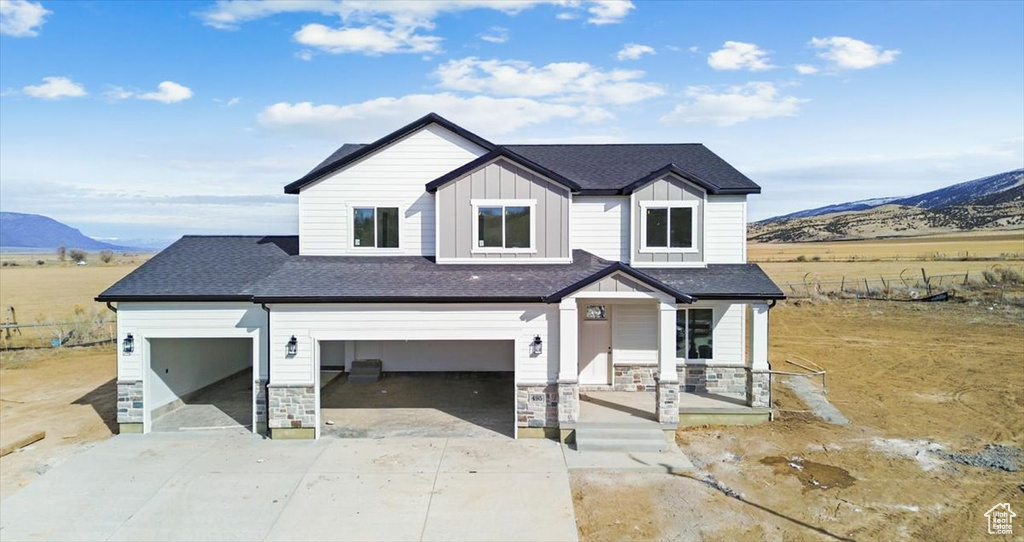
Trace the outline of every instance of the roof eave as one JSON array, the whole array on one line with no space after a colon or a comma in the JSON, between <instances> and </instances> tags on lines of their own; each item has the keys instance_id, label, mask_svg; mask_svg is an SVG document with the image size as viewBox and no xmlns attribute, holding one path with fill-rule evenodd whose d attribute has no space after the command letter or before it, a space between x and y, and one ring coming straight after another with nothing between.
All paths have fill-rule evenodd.
<instances>
[{"instance_id":1,"label":"roof eave","mask_svg":"<svg viewBox=\"0 0 1024 542\"><path fill-rule=\"evenodd\" d=\"M430 124L436 124L475 144L488 150L494 149L495 145L483 138L457 125L432 112L423 117L347 155L337 162L314 174L308 174L284 187L284 194L297 194L306 186L333 173L354 162Z\"/></svg>"},{"instance_id":2,"label":"roof eave","mask_svg":"<svg viewBox=\"0 0 1024 542\"><path fill-rule=\"evenodd\" d=\"M169 294L161 295L141 295L135 294L129 295L107 294L103 293L93 299L98 302L193 302L216 301L222 302L233 301L251 301L253 296L245 295L173 295Z\"/></svg>"},{"instance_id":3,"label":"roof eave","mask_svg":"<svg viewBox=\"0 0 1024 542\"><path fill-rule=\"evenodd\" d=\"M434 303L438 304L457 303L477 304L482 303L548 303L543 296L512 296L506 297L496 296L356 296L252 296L253 303L275 303L290 304L313 303L371 303L375 304L384 303Z\"/></svg>"},{"instance_id":4,"label":"roof eave","mask_svg":"<svg viewBox=\"0 0 1024 542\"><path fill-rule=\"evenodd\" d=\"M696 300L693 296L680 292L651 276L641 272L621 262L616 262L611 265L572 284L547 297L545 301L549 303L559 302L565 297L616 272L621 272L645 283L675 298L677 302L690 303Z\"/></svg>"}]
</instances>

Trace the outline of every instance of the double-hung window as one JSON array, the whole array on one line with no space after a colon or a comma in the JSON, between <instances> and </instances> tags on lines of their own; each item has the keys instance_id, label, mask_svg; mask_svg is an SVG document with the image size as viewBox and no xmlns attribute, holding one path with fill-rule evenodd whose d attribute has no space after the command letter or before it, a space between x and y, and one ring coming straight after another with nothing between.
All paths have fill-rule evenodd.
<instances>
[{"instance_id":1,"label":"double-hung window","mask_svg":"<svg viewBox=\"0 0 1024 542\"><path fill-rule=\"evenodd\" d=\"M672 202L641 202L641 237L642 245L641 250L645 252L696 252L696 223L697 203L690 201L676 201Z\"/></svg>"},{"instance_id":2,"label":"double-hung window","mask_svg":"<svg viewBox=\"0 0 1024 542\"><path fill-rule=\"evenodd\" d=\"M473 200L473 208L475 217L474 226L474 252L532 252L534 248L535 224L535 200Z\"/></svg>"},{"instance_id":3,"label":"double-hung window","mask_svg":"<svg viewBox=\"0 0 1024 542\"><path fill-rule=\"evenodd\" d=\"M359 248L399 248L399 209L395 207L384 207L358 206L353 208L353 246Z\"/></svg>"},{"instance_id":4,"label":"double-hung window","mask_svg":"<svg viewBox=\"0 0 1024 542\"><path fill-rule=\"evenodd\" d=\"M702 360L713 359L713 309L678 309L677 313L676 326L676 357L694 360Z\"/></svg>"}]
</instances>

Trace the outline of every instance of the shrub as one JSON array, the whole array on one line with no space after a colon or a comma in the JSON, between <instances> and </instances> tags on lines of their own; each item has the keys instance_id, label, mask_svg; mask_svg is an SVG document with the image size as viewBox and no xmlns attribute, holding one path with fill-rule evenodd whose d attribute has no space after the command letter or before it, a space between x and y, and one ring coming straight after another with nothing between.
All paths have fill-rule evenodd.
<instances>
[{"instance_id":1,"label":"shrub","mask_svg":"<svg viewBox=\"0 0 1024 542\"><path fill-rule=\"evenodd\" d=\"M62 245L57 248L57 254L59 261L65 261L66 259L67 254L67 250L65 246Z\"/></svg>"},{"instance_id":2,"label":"shrub","mask_svg":"<svg viewBox=\"0 0 1024 542\"><path fill-rule=\"evenodd\" d=\"M99 254L100 260L104 263L109 263L113 260L114 254L111 250L102 250Z\"/></svg>"},{"instance_id":3,"label":"shrub","mask_svg":"<svg viewBox=\"0 0 1024 542\"><path fill-rule=\"evenodd\" d=\"M797 262L805 262L807 261L807 257L804 255L799 255L796 259Z\"/></svg>"},{"instance_id":4,"label":"shrub","mask_svg":"<svg viewBox=\"0 0 1024 542\"><path fill-rule=\"evenodd\" d=\"M68 255L73 261L77 262L81 262L86 260L87 254L85 251L78 249L72 249L68 251Z\"/></svg>"},{"instance_id":5,"label":"shrub","mask_svg":"<svg viewBox=\"0 0 1024 542\"><path fill-rule=\"evenodd\" d=\"M811 258L813 262L819 262L821 261L821 257L817 255L816 255Z\"/></svg>"},{"instance_id":6,"label":"shrub","mask_svg":"<svg viewBox=\"0 0 1024 542\"><path fill-rule=\"evenodd\" d=\"M45 264L45 261L43 260L37 260L36 263L37 265L41 266Z\"/></svg>"}]
</instances>

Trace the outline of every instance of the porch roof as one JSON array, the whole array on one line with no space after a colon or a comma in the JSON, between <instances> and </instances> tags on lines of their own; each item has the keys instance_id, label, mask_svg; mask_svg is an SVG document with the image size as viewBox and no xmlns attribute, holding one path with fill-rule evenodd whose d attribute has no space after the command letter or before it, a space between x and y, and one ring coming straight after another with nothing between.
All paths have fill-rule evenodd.
<instances>
[{"instance_id":1,"label":"porch roof","mask_svg":"<svg viewBox=\"0 0 1024 542\"><path fill-rule=\"evenodd\" d=\"M238 301L292 303L346 302L351 303L413 302L464 303L508 302L551 303L615 272L622 272L685 303L703 299L777 299L785 297L756 264L726 264L697 268L675 269L649 268L637 269L621 263L605 260L582 250L574 250L571 264L436 264L432 258L413 256L378 257L364 256L300 256L295 236L189 236L181 239L99 295L97 301Z\"/></svg>"}]
</instances>

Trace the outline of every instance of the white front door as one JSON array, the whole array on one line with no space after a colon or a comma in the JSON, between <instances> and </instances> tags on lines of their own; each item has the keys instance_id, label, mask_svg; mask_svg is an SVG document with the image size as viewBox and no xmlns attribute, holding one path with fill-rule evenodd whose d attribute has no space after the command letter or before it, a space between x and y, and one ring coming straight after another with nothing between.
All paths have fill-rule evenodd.
<instances>
[{"instance_id":1,"label":"white front door","mask_svg":"<svg viewBox=\"0 0 1024 542\"><path fill-rule=\"evenodd\" d=\"M584 385L607 385L611 383L611 342L612 338L611 327L611 306L599 303L587 303L582 306L580 311L579 374L579 384Z\"/></svg>"}]
</instances>

